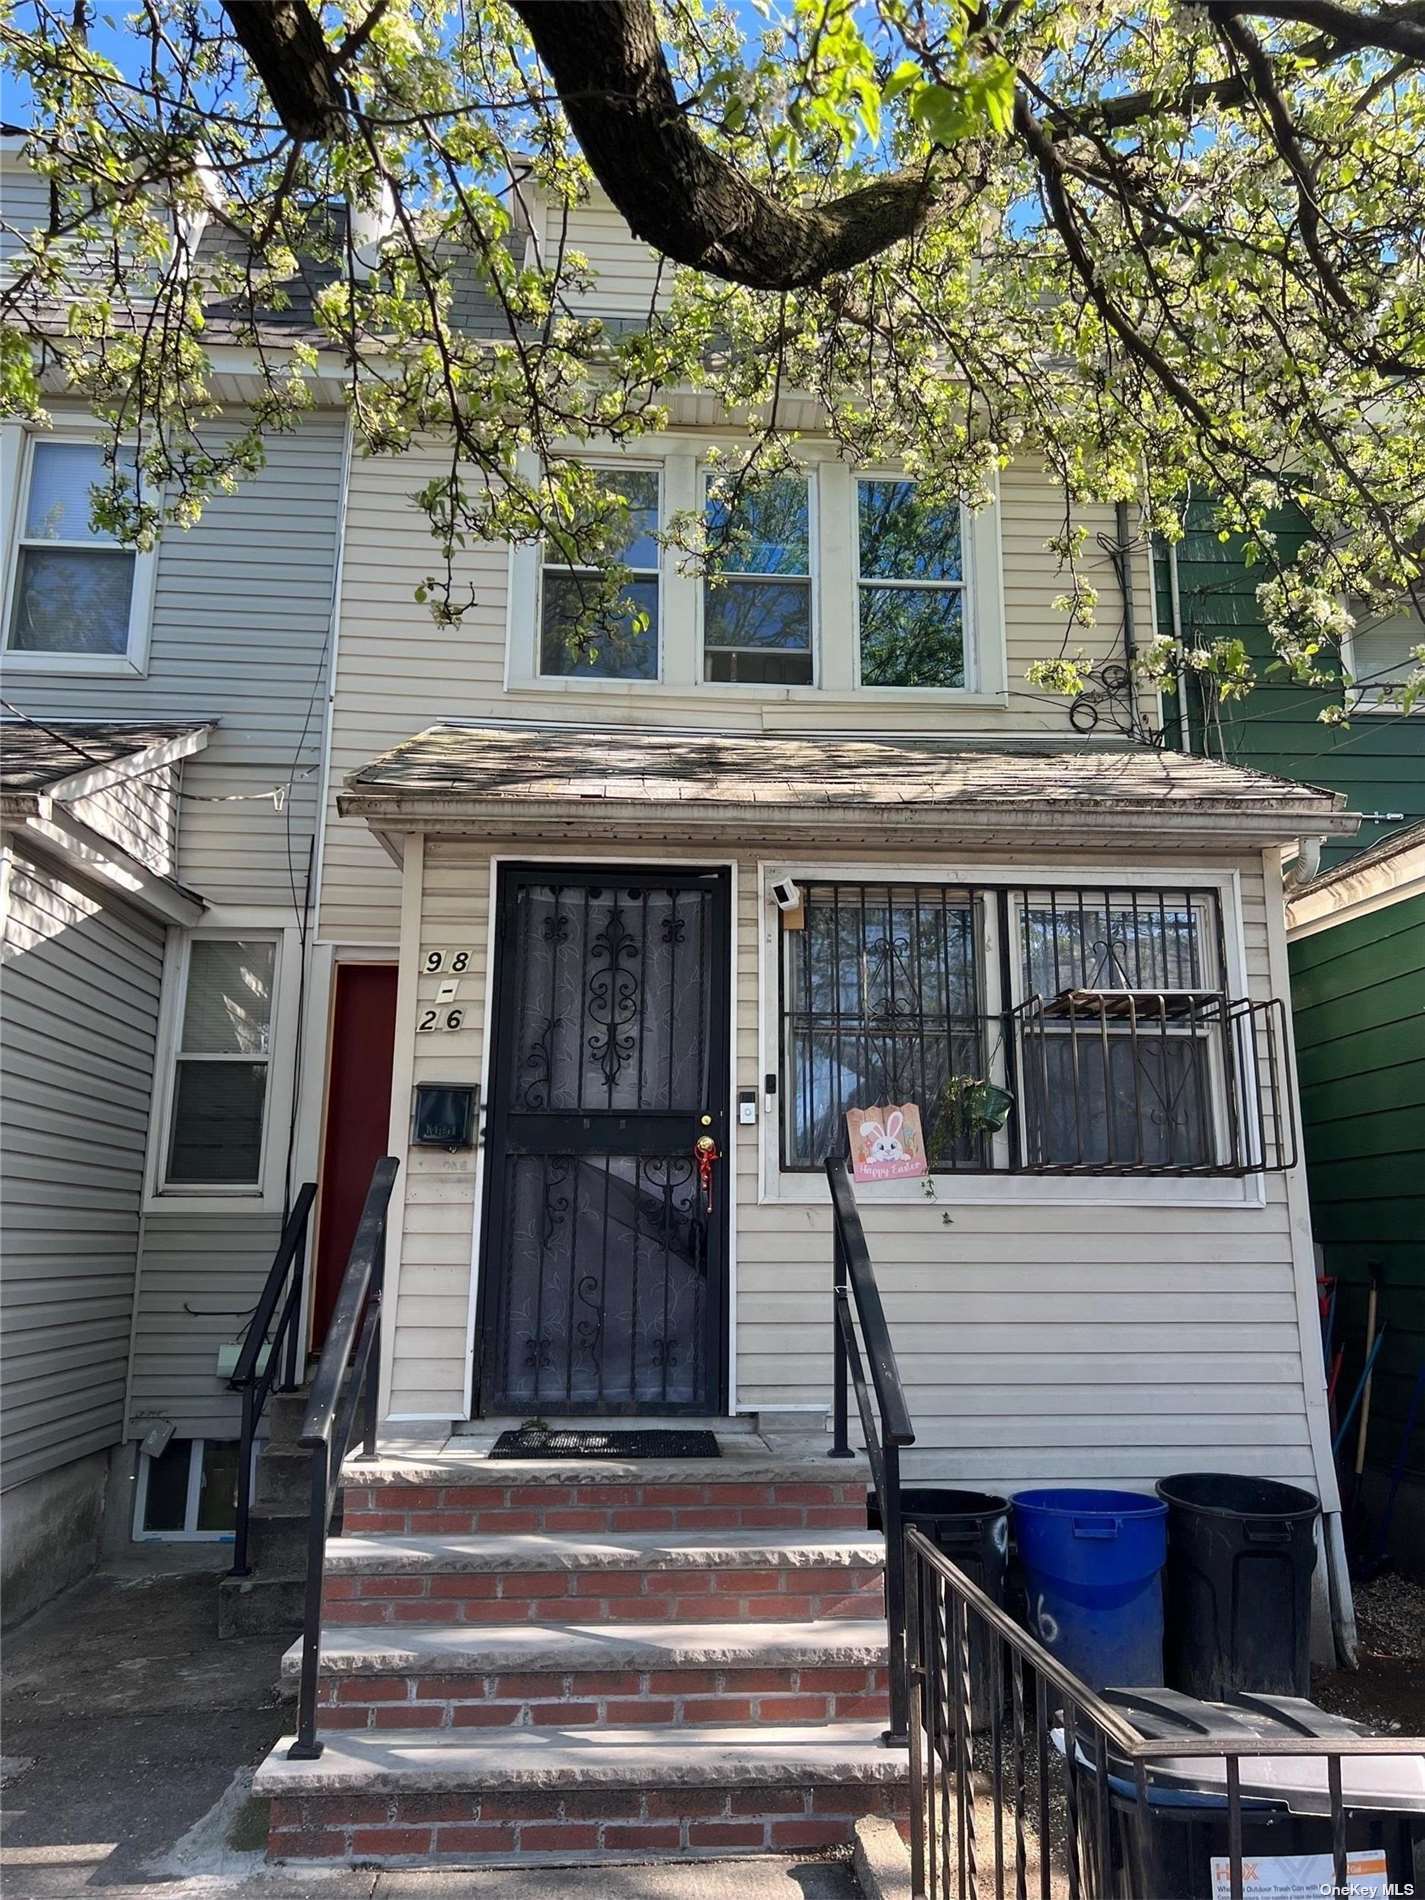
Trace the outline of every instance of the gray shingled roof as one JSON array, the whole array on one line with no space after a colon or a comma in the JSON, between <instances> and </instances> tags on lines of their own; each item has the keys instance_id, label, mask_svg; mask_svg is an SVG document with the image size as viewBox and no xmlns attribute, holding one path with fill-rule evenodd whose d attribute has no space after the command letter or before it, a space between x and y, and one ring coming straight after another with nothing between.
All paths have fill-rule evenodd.
<instances>
[{"instance_id":1,"label":"gray shingled roof","mask_svg":"<svg viewBox=\"0 0 1425 1900\"><path fill-rule=\"evenodd\" d=\"M0 720L0 793L34 793L98 766L103 766L204 729L205 721L148 725L69 722L49 720L37 723L18 719Z\"/></svg>"},{"instance_id":2,"label":"gray shingled roof","mask_svg":"<svg viewBox=\"0 0 1425 1900\"><path fill-rule=\"evenodd\" d=\"M441 724L415 736L347 777L343 807L371 818L412 806L514 802L555 805L601 801L608 810L660 805L763 812L771 807L892 817L895 813L1088 806L1124 813L1172 812L1281 817L1288 837L1293 822L1310 819L1313 828L1354 830L1354 820L1330 824L1346 801L1339 794L1208 759L1143 747L1112 749L1082 744L989 745L927 738L773 737L658 731L625 734L563 726L488 726Z\"/></svg>"},{"instance_id":3,"label":"gray shingled roof","mask_svg":"<svg viewBox=\"0 0 1425 1900\"><path fill-rule=\"evenodd\" d=\"M1354 877L1364 870L1389 861L1396 857L1425 845L1425 820L1394 831L1368 848L1342 860L1310 881L1293 889L1290 894L1292 902Z\"/></svg>"}]
</instances>

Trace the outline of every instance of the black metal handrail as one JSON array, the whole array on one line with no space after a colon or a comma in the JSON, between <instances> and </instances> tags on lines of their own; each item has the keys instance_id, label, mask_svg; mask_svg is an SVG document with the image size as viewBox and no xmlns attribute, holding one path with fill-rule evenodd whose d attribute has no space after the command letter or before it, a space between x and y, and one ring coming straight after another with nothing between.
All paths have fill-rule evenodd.
<instances>
[{"instance_id":1,"label":"black metal handrail","mask_svg":"<svg viewBox=\"0 0 1425 1900\"><path fill-rule=\"evenodd\" d=\"M900 1450L916 1441L900 1375L845 1159L829 1158L825 1163L833 1214L833 1445L829 1456L843 1458L854 1455L849 1441L848 1386L854 1391L885 1538L890 1726L884 1738L889 1746L906 1744L908 1700L905 1647L905 1565L900 1506Z\"/></svg>"},{"instance_id":2,"label":"black metal handrail","mask_svg":"<svg viewBox=\"0 0 1425 1900\"><path fill-rule=\"evenodd\" d=\"M1185 1782L1178 1763L1202 1761L1204 1785L1192 1814L1198 1822L1215 1807L1222 1820L1229 1892L1241 1900L1252 1846L1245 1834L1263 1797L1243 1782L1243 1767L1255 1761L1309 1758L1323 1764L1314 1807L1302 1807L1328 1834L1334 1893L1348 1893L1347 1811L1352 1805L1342 1763L1363 1757L1421 1757L1423 1739L1338 1732L1315 1735L1287 1733L1297 1702L1239 1693L1238 1707L1284 1713L1281 1733L1151 1737L1066 1667L915 1528L906 1531L912 1900L982 1900L985 1895L1069 1894L1079 1900L1115 1900L1125 1892L1144 1897L1186 1889L1165 1883L1152 1863L1163 1796L1150 1781L1150 1770L1172 1768L1168 1786ZM1185 1832L1169 1819L1166 1836Z\"/></svg>"},{"instance_id":3,"label":"black metal handrail","mask_svg":"<svg viewBox=\"0 0 1425 1900\"><path fill-rule=\"evenodd\" d=\"M383 1157L375 1166L311 1390L300 1446L311 1453L311 1483L297 1738L288 1752L291 1759L315 1760L324 1748L315 1731L322 1630L322 1604L326 1542L359 1400L363 1410L363 1457L376 1457L387 1212L399 1165L393 1157Z\"/></svg>"},{"instance_id":4,"label":"black metal handrail","mask_svg":"<svg viewBox=\"0 0 1425 1900\"><path fill-rule=\"evenodd\" d=\"M237 1363L227 1384L243 1396L232 1577L250 1576L249 1550L254 1446L267 1400L273 1390L294 1390L299 1383L299 1323L302 1283L311 1208L316 1194L316 1183L303 1183L284 1226L259 1299L245 1332ZM281 1301L281 1312L274 1329L272 1322Z\"/></svg>"}]
</instances>

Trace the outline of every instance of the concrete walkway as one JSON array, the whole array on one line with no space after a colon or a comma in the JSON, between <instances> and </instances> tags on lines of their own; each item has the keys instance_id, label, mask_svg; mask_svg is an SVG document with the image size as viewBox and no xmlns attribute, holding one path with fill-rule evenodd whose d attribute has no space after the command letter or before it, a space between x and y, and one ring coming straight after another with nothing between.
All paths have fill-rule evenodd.
<instances>
[{"instance_id":1,"label":"concrete walkway","mask_svg":"<svg viewBox=\"0 0 1425 1900\"><path fill-rule=\"evenodd\" d=\"M4 1754L0 1761L0 1875L6 1900L807 1900L857 1900L857 1885L846 1863L772 1858L683 1864L441 1872L314 1871L295 1876L268 1871L264 1860L265 1812L246 1792L250 1773L291 1720L275 1689L285 1638L216 1639L216 1586L226 1548L152 1545L76 1586L7 1638L3 1657Z\"/></svg>"}]
</instances>

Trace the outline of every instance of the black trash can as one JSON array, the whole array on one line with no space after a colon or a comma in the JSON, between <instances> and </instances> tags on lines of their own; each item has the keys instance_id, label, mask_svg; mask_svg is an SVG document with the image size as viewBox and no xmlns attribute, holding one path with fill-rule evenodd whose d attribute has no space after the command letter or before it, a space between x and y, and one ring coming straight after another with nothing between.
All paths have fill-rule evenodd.
<instances>
[{"instance_id":1,"label":"black trash can","mask_svg":"<svg viewBox=\"0 0 1425 1900\"><path fill-rule=\"evenodd\" d=\"M1221 1757L1167 1757L1148 1768L1146 1809L1137 1801L1132 1769L1109 1750L1108 1761L1111 1866L1102 1887L1106 1900L1209 1900L1228 1889L1226 1862L1230 1848L1225 1760ZM1242 1853L1251 1862L1274 1856L1315 1857L1316 1865L1300 1868L1301 1890L1331 1892L1332 1829L1327 1761L1323 1757L1243 1756L1241 1768ZM1409 1892L1425 1862L1425 1765L1419 1755L1340 1758L1347 1853L1383 1856L1391 1891ZM1360 1737L1371 1731L1300 1698L1244 1696L1230 1705L1205 1702L1167 1690L1107 1690L1104 1697L1140 1732L1153 1739ZM1091 1794L1094 1769L1091 1743L1082 1736L1076 1758ZM1064 1747L1062 1728L1055 1734L1056 1747Z\"/></svg>"},{"instance_id":2,"label":"black trash can","mask_svg":"<svg viewBox=\"0 0 1425 1900\"><path fill-rule=\"evenodd\" d=\"M1009 1543L1009 1503L996 1494L942 1487L903 1488L899 1494L903 1525L913 1525L1000 1608L1005 1607ZM992 1647L977 1634L972 1616L970 1633L971 1719L976 1730L988 1726L992 1699ZM871 1528L880 1529L879 1504L873 1491L869 1499ZM1002 1690L1009 1679L1006 1667Z\"/></svg>"},{"instance_id":3,"label":"black trash can","mask_svg":"<svg viewBox=\"0 0 1425 1900\"><path fill-rule=\"evenodd\" d=\"M1317 1499L1302 1489L1278 1482L1226 1474L1189 1473L1172 1476L1157 1484L1158 1496L1168 1505L1168 1555L1165 1576L1165 1675L1168 1686L1204 1700L1221 1701L1240 1691L1305 1697L1310 1689L1311 1582L1316 1562Z\"/></svg>"}]
</instances>

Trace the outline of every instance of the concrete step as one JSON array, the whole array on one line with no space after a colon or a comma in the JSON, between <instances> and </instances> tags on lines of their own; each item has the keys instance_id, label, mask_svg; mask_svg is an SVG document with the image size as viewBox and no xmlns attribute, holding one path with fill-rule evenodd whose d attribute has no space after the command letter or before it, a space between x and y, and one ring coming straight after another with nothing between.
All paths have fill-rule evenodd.
<instances>
[{"instance_id":1,"label":"concrete step","mask_svg":"<svg viewBox=\"0 0 1425 1900\"><path fill-rule=\"evenodd\" d=\"M866 1527L869 1474L863 1462L774 1455L763 1447L712 1460L611 1462L495 1461L440 1455L437 1462L386 1459L346 1467L343 1490L351 1530L427 1533L796 1527L807 1530Z\"/></svg>"},{"instance_id":2,"label":"concrete step","mask_svg":"<svg viewBox=\"0 0 1425 1900\"><path fill-rule=\"evenodd\" d=\"M270 1799L269 1856L281 1861L340 1863L542 1861L561 1855L643 1857L805 1849L849 1843L856 1819L868 1814L904 1814L908 1796L907 1754L883 1746L877 1722L745 1728L636 1727L601 1730L595 1745L586 1731L535 1727L456 1735L437 1729L348 1730L329 1735L317 1762L290 1761L285 1737L256 1771L253 1793Z\"/></svg>"},{"instance_id":3,"label":"concrete step","mask_svg":"<svg viewBox=\"0 0 1425 1900\"><path fill-rule=\"evenodd\" d=\"M305 1507L310 1499L311 1475L311 1454L292 1446L268 1444L258 1457L254 1490L254 1503L276 1510L293 1510Z\"/></svg>"},{"instance_id":4,"label":"concrete step","mask_svg":"<svg viewBox=\"0 0 1425 1900\"><path fill-rule=\"evenodd\" d=\"M888 1719L885 1625L847 1621L743 1627L714 1624L699 1625L443 1627L399 1633L379 1626L326 1632L322 1649L321 1728L408 1728L689 1726ZM283 1680L295 1688L302 1648L296 1643L283 1659Z\"/></svg>"},{"instance_id":5,"label":"concrete step","mask_svg":"<svg viewBox=\"0 0 1425 1900\"><path fill-rule=\"evenodd\" d=\"M285 1512L254 1504L249 1523L249 1561L254 1570L261 1574L300 1574L305 1572L309 1532L309 1518L306 1510Z\"/></svg>"},{"instance_id":6,"label":"concrete step","mask_svg":"<svg viewBox=\"0 0 1425 1900\"><path fill-rule=\"evenodd\" d=\"M810 1621L826 1617L881 1616L884 1545L880 1535L863 1531L794 1532L737 1530L420 1537L347 1535L328 1544L323 1614L334 1624L459 1622L482 1625L521 1621Z\"/></svg>"},{"instance_id":7,"label":"concrete step","mask_svg":"<svg viewBox=\"0 0 1425 1900\"><path fill-rule=\"evenodd\" d=\"M770 1623L747 1627L720 1623L704 1624L548 1625L451 1626L398 1630L382 1625L344 1627L324 1632L321 1656L322 1672L336 1677L376 1674L440 1675L532 1672L714 1668L735 1669L881 1665L887 1659L885 1626L829 1621L820 1623ZM282 1658L282 1673L295 1679L300 1670L301 1644L295 1642Z\"/></svg>"},{"instance_id":8,"label":"concrete step","mask_svg":"<svg viewBox=\"0 0 1425 1900\"><path fill-rule=\"evenodd\" d=\"M220 1638L260 1635L278 1635L299 1633L303 1625L305 1582L304 1574L255 1574L247 1578L225 1577L220 1581L218 1595L218 1625Z\"/></svg>"}]
</instances>

